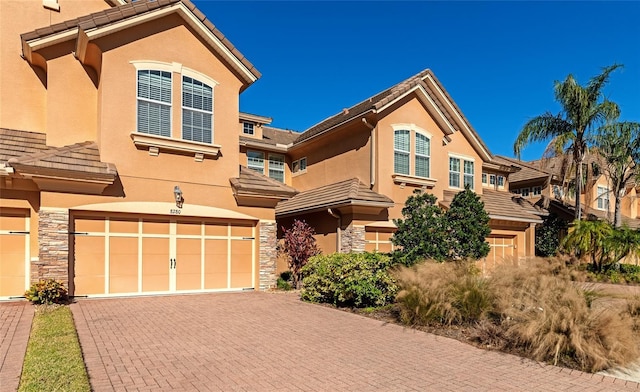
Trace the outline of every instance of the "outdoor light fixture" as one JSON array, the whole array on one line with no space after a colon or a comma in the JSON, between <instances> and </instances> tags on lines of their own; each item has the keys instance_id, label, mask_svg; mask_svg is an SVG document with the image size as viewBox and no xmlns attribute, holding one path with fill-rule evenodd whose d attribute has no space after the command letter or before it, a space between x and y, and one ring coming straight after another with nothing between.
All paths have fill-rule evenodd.
<instances>
[{"instance_id":1,"label":"outdoor light fixture","mask_svg":"<svg viewBox=\"0 0 640 392\"><path fill-rule=\"evenodd\" d=\"M176 207L181 208L182 208L184 200L182 191L181 191L180 187L176 185L174 188L174 195L176 203Z\"/></svg>"}]
</instances>

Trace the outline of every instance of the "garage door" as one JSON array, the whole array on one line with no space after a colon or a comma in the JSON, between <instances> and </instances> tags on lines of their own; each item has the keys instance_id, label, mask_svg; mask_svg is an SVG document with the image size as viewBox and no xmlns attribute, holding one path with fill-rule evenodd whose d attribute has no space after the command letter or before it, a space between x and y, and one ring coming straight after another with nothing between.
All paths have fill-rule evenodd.
<instances>
[{"instance_id":1,"label":"garage door","mask_svg":"<svg viewBox=\"0 0 640 392\"><path fill-rule=\"evenodd\" d=\"M254 222L240 221L222 221L195 219L174 219L123 217L118 216L96 217L74 217L74 294L92 296L186 292L196 292L255 288L255 245L256 230Z\"/></svg>"},{"instance_id":2,"label":"garage door","mask_svg":"<svg viewBox=\"0 0 640 392\"><path fill-rule=\"evenodd\" d=\"M14 210L0 209L0 299L23 296L29 284L29 219L28 212L21 210Z\"/></svg>"},{"instance_id":3,"label":"garage door","mask_svg":"<svg viewBox=\"0 0 640 392\"><path fill-rule=\"evenodd\" d=\"M490 246L490 252L484 260L484 267L490 269L506 261L514 260L516 253L515 251L516 247L516 236L490 236L486 239Z\"/></svg>"},{"instance_id":4,"label":"garage door","mask_svg":"<svg viewBox=\"0 0 640 392\"><path fill-rule=\"evenodd\" d=\"M389 229L384 229L369 227L367 227L365 233L365 251L372 252L372 251L385 252L390 252L394 250L394 247L391 241L391 237L393 236L393 230Z\"/></svg>"}]
</instances>

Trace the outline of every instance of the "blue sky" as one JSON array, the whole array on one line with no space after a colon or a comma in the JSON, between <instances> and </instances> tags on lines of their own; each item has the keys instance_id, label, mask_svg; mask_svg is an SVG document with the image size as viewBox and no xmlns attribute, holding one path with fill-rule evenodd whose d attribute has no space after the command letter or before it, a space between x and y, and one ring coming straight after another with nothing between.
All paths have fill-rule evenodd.
<instances>
[{"instance_id":1,"label":"blue sky","mask_svg":"<svg viewBox=\"0 0 640 392\"><path fill-rule=\"evenodd\" d=\"M433 71L494 154L513 156L513 143L518 132L528 119L548 111L556 113L560 110L553 98L553 81L563 79L571 72L583 85L603 67L615 63L624 64L624 68L613 73L605 94L621 106L621 120L640 121L640 2L457 2L367 2L317 2L295 1L225 2L196 0L195 4L264 75L240 96L241 111L272 117L274 126L300 131L427 68ZM526 147L521 158L528 160L540 158L545 145Z\"/></svg>"}]
</instances>

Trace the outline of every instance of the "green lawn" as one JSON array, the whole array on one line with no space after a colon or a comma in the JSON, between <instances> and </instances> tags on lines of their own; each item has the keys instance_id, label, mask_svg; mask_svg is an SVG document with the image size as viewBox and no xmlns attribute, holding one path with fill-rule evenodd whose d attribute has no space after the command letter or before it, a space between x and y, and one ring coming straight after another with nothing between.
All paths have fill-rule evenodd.
<instances>
[{"instance_id":1,"label":"green lawn","mask_svg":"<svg viewBox=\"0 0 640 392\"><path fill-rule=\"evenodd\" d=\"M70 309L67 305L53 308L41 307L37 308L33 322L22 373L19 392L32 391L71 391L76 392L91 391Z\"/></svg>"}]
</instances>

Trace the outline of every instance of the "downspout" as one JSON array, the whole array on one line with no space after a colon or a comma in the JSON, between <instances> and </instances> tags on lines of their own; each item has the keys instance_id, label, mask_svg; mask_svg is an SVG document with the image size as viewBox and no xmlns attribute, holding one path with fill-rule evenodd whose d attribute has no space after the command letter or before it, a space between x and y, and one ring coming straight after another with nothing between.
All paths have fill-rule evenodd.
<instances>
[{"instance_id":1,"label":"downspout","mask_svg":"<svg viewBox=\"0 0 640 392\"><path fill-rule=\"evenodd\" d=\"M337 219L338 223L336 232L337 236L336 246L337 246L336 252L338 253L342 253L341 250L341 216L333 212L331 208L328 208L327 212L333 217Z\"/></svg>"},{"instance_id":2,"label":"downspout","mask_svg":"<svg viewBox=\"0 0 640 392\"><path fill-rule=\"evenodd\" d=\"M371 131L370 142L370 186L371 190L374 187L376 178L375 177L375 166L376 162L375 155L375 126L371 125L363 116L362 121Z\"/></svg>"}]
</instances>

